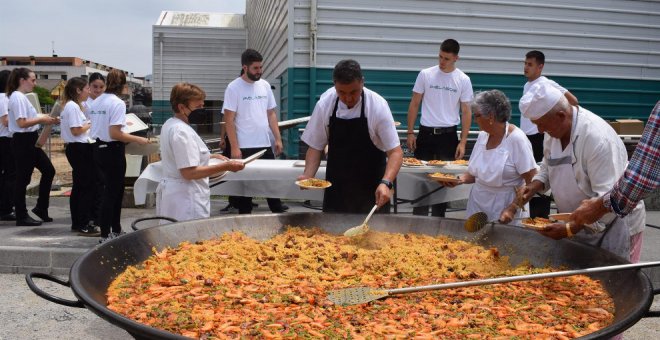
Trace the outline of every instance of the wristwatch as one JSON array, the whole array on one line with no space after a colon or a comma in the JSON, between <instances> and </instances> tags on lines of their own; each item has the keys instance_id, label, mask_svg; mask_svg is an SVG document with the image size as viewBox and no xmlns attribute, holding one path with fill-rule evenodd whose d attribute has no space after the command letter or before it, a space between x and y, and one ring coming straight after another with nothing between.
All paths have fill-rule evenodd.
<instances>
[{"instance_id":1,"label":"wristwatch","mask_svg":"<svg viewBox=\"0 0 660 340\"><path fill-rule=\"evenodd\" d=\"M389 189L393 189L393 183L390 181L385 179L381 179L380 183L383 184L385 184Z\"/></svg>"}]
</instances>

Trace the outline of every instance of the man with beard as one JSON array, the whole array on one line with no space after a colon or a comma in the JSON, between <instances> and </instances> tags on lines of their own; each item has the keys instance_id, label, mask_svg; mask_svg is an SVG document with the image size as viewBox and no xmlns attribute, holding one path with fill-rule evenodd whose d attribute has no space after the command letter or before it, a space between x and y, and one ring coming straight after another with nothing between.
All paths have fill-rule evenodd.
<instances>
[{"instance_id":1,"label":"man with beard","mask_svg":"<svg viewBox=\"0 0 660 340\"><path fill-rule=\"evenodd\" d=\"M273 93L270 84L265 80L261 79L263 58L260 53L252 49L247 49L242 53L241 60L243 72L241 76L230 83L225 91L224 108L225 125L232 159L243 159L260 151L266 149L266 153L261 157L265 159L273 159L282 152L283 147L279 130L277 116L275 111L276 105ZM250 214L252 210L252 197L230 197L230 201L238 208L240 214ZM287 209L282 204L280 199L274 198L267 199L270 210L276 213L283 212ZM274 137L274 154L271 148L270 132Z\"/></svg>"}]
</instances>

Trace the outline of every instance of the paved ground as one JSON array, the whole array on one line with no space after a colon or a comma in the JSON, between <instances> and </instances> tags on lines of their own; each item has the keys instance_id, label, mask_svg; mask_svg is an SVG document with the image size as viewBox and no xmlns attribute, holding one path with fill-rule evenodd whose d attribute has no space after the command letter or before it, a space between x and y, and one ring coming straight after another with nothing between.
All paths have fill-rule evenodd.
<instances>
[{"instance_id":1,"label":"paved ground","mask_svg":"<svg viewBox=\"0 0 660 340\"><path fill-rule=\"evenodd\" d=\"M70 225L68 206L68 199L61 197L54 197L51 202L50 214L55 221L39 227L16 227L10 222L0 222L0 293L0 340L19 339L44 339L58 336L68 339L125 339L130 337L127 333L99 318L88 310L61 306L47 301L37 296L28 289L22 273L34 271L55 273L65 279L70 266L77 257L97 244L98 237L82 237L69 231ZM660 339L660 317L643 319L625 333L625 339ZM660 229L647 228L642 255L642 261L660 260ZM154 209L123 209L122 222L125 230L129 232L132 221L140 217L154 216ZM43 281L38 281L39 286L48 291L65 298L74 298L69 289ZM291 208L290 212L313 211L302 206L300 202L286 202ZM660 225L660 212L649 212L647 223ZM213 215L219 215L219 210L227 204L222 200L213 200L212 205ZM259 206L254 213L269 213L265 201L259 201ZM651 310L660 311L660 297L656 297ZM464 211L450 213L450 217L463 217ZM34 205L34 199L28 199L28 206ZM409 213L410 209L403 208L403 213Z\"/></svg>"}]
</instances>

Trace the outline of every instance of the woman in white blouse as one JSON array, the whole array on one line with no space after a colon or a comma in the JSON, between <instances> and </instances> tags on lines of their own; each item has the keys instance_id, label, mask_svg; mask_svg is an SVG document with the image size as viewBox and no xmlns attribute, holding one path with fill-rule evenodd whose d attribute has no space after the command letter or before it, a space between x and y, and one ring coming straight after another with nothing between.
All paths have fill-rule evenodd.
<instances>
[{"instance_id":1,"label":"woman in white blouse","mask_svg":"<svg viewBox=\"0 0 660 340\"><path fill-rule=\"evenodd\" d=\"M40 124L57 124L60 119L44 115L38 116L36 110L29 101L25 94L33 91L36 84L36 74L29 69L21 67L11 71L7 86L7 96L9 96L8 109L9 114L8 126L10 131L13 135L12 140L12 150L15 156L16 172L14 199L17 226L40 226L42 222L34 219L28 214L26 206L26 189L31 179L32 173L35 167L42 173L39 186L39 194L36 206L31 211L44 222L51 222L52 218L48 217L49 197L52 183L55 173L55 169L44 151L36 146Z\"/></svg>"},{"instance_id":2,"label":"woman in white blouse","mask_svg":"<svg viewBox=\"0 0 660 340\"><path fill-rule=\"evenodd\" d=\"M75 77L69 80L65 87L62 101L64 108L61 114L61 137L65 144L65 154L72 168L72 188L70 197L71 227L72 231L78 231L81 236L98 236L99 232L94 225L90 225L92 211L94 207L95 195L96 170L93 161L93 149L89 135L91 124L83 111L83 105L89 94L89 87L86 79Z\"/></svg>"},{"instance_id":3,"label":"woman in white blouse","mask_svg":"<svg viewBox=\"0 0 660 340\"><path fill-rule=\"evenodd\" d=\"M101 229L101 243L120 235L123 231L120 223L122 202L124 191L124 180L126 168L125 143L132 142L140 144L148 144L148 140L142 137L131 135L121 130L126 124L126 106L124 102L119 96L123 94L126 89L126 76L122 71L114 69L108 73L105 93L95 99L90 108L90 118L91 122L90 137L95 140L93 154L97 169L102 175L102 180L104 187L99 218L96 222Z\"/></svg>"},{"instance_id":4,"label":"woman in white blouse","mask_svg":"<svg viewBox=\"0 0 660 340\"><path fill-rule=\"evenodd\" d=\"M517 206L516 199L516 190L524 184L529 183L537 171L531 144L522 130L508 122L511 116L511 105L505 94L498 90L490 90L476 94L472 103L473 120L477 123L481 131L473 148L469 161L468 171L459 176L459 184L466 183L475 183L471 190L466 210L467 217L477 212L486 212L489 221L502 219L504 213L508 215L513 213L516 218L529 216L529 209L523 209ZM443 183L449 187L454 187L454 183Z\"/></svg>"}]
</instances>

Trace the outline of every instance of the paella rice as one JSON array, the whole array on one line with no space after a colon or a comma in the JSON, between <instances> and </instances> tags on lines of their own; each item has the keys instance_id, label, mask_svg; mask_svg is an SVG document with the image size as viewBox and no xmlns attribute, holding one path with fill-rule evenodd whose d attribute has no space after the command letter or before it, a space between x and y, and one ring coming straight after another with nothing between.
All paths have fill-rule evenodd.
<instances>
[{"instance_id":1,"label":"paella rice","mask_svg":"<svg viewBox=\"0 0 660 340\"><path fill-rule=\"evenodd\" d=\"M193 243L181 243L178 248L163 248L141 264L129 267L113 281L108 290L108 308L140 323L192 338L346 338L357 339L380 338L412 338L423 339L446 338L534 338L563 339L577 337L603 328L613 321L614 303L599 282L585 276L579 276L454 289L397 296L361 305L338 306L326 299L327 292L334 289L362 286L391 288L478 279L496 276L528 274L549 271L524 264L513 268L496 248L486 249L478 245L441 236L371 232L361 238L351 238L329 234L317 229L291 227L267 241L257 241L237 232L225 234L217 239Z\"/></svg>"}]
</instances>

